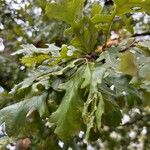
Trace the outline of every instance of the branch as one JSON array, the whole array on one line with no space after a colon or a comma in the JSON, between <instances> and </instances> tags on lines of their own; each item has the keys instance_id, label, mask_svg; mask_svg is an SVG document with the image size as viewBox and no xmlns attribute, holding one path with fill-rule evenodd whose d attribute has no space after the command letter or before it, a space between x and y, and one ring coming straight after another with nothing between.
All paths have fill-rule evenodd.
<instances>
[{"instance_id":1,"label":"branch","mask_svg":"<svg viewBox=\"0 0 150 150\"><path fill-rule=\"evenodd\" d=\"M132 35L132 37L143 36L148 36L149 35L150 37L150 32L147 32L139 34L137 33Z\"/></svg>"},{"instance_id":2,"label":"branch","mask_svg":"<svg viewBox=\"0 0 150 150\"><path fill-rule=\"evenodd\" d=\"M132 47L136 46L134 44L136 43L135 38L132 43L125 48L121 50L121 52L125 52L126 51Z\"/></svg>"}]
</instances>

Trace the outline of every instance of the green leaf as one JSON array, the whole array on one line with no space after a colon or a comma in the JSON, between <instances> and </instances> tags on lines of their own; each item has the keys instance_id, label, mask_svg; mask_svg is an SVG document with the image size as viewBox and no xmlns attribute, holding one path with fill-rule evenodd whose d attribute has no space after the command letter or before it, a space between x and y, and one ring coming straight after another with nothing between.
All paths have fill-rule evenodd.
<instances>
[{"instance_id":1,"label":"green leaf","mask_svg":"<svg viewBox=\"0 0 150 150\"><path fill-rule=\"evenodd\" d=\"M92 74L91 87L92 92L93 91L97 90L97 85L102 83L103 78L108 68L109 67L105 64L103 65L99 65L94 67L93 70Z\"/></svg>"},{"instance_id":2,"label":"green leaf","mask_svg":"<svg viewBox=\"0 0 150 150\"><path fill-rule=\"evenodd\" d=\"M142 42L138 42L137 45L137 46L140 50L141 51L143 52L145 56L150 56L150 41L140 41Z\"/></svg>"},{"instance_id":3,"label":"green leaf","mask_svg":"<svg viewBox=\"0 0 150 150\"><path fill-rule=\"evenodd\" d=\"M120 48L118 47L113 47L108 49L106 49L108 50L101 53L99 58L97 60L98 62L104 60L105 60L105 63L112 68L116 69L118 65L118 63L117 59L119 55L119 52Z\"/></svg>"},{"instance_id":4,"label":"green leaf","mask_svg":"<svg viewBox=\"0 0 150 150\"><path fill-rule=\"evenodd\" d=\"M140 86L140 87L148 92L150 92L150 81L145 81L147 80L143 81L141 85Z\"/></svg>"},{"instance_id":5,"label":"green leaf","mask_svg":"<svg viewBox=\"0 0 150 150\"><path fill-rule=\"evenodd\" d=\"M91 12L91 17L95 16L96 15L101 13L102 9L101 5L97 3L95 3L92 5Z\"/></svg>"},{"instance_id":6,"label":"green leaf","mask_svg":"<svg viewBox=\"0 0 150 150\"><path fill-rule=\"evenodd\" d=\"M122 115L121 111L120 111L118 106L115 102L111 100L105 99L105 112L103 116L104 123L107 125L115 127L119 125L121 123Z\"/></svg>"},{"instance_id":7,"label":"green leaf","mask_svg":"<svg viewBox=\"0 0 150 150\"><path fill-rule=\"evenodd\" d=\"M86 67L80 67L76 73L70 79L67 83L63 84L61 88L65 89L66 91L66 92L59 107L58 108L50 117L50 122L55 123L56 125L55 133L62 139L64 140L68 140L76 134L81 130L81 110L83 106L83 102L79 94L79 87L81 84L83 80L82 77L83 72L84 74L85 68Z\"/></svg>"},{"instance_id":8,"label":"green leaf","mask_svg":"<svg viewBox=\"0 0 150 150\"><path fill-rule=\"evenodd\" d=\"M71 44L75 47L79 48L79 49L84 51L84 47L83 49L80 39L81 38L75 37L71 40Z\"/></svg>"},{"instance_id":9,"label":"green leaf","mask_svg":"<svg viewBox=\"0 0 150 150\"><path fill-rule=\"evenodd\" d=\"M89 68L87 68L88 72L88 74L83 76L85 80L84 81L83 83L87 83L84 85L88 85L89 83L89 92L87 100L84 105L84 108L82 114L84 121L87 127L85 138L88 140L90 131L94 126L94 121L96 118L96 125L99 130L101 126L101 119L102 115L104 112L104 104L101 92L98 91L98 84L101 84L102 80L107 69L107 67L106 65L96 66L92 65L94 64L90 64L90 71L89 73Z\"/></svg>"},{"instance_id":10,"label":"green leaf","mask_svg":"<svg viewBox=\"0 0 150 150\"><path fill-rule=\"evenodd\" d=\"M82 84L81 85L81 89L83 89L87 87L90 83L91 79L91 72L90 67L94 64L87 64L85 71L82 77L84 80ZM90 66L89 67L89 65L90 65Z\"/></svg>"},{"instance_id":11,"label":"green leaf","mask_svg":"<svg viewBox=\"0 0 150 150\"><path fill-rule=\"evenodd\" d=\"M124 14L126 13L138 11L143 12L149 13L150 1L150 0L145 0L143 1L139 0L114 0L115 3L117 7L116 12L116 14L121 15L119 14ZM140 9L135 10L132 8L137 8L138 6Z\"/></svg>"},{"instance_id":12,"label":"green leaf","mask_svg":"<svg viewBox=\"0 0 150 150\"><path fill-rule=\"evenodd\" d=\"M123 5L124 4L128 2L128 0L113 0L117 6Z\"/></svg>"},{"instance_id":13,"label":"green leaf","mask_svg":"<svg viewBox=\"0 0 150 150\"><path fill-rule=\"evenodd\" d=\"M21 45L22 49L19 50L11 54L14 55L19 55L20 54L27 55L31 56L31 55L36 53L37 54L42 54L40 53L46 54L50 54L55 55L59 52L60 48L56 46L54 45L56 44L47 44L48 48L37 48L32 44L28 44L24 45Z\"/></svg>"},{"instance_id":14,"label":"green leaf","mask_svg":"<svg viewBox=\"0 0 150 150\"><path fill-rule=\"evenodd\" d=\"M102 14L98 14L96 15L91 18L91 22L94 24L105 23L107 23L111 21L110 18L111 20L111 16L109 15Z\"/></svg>"},{"instance_id":15,"label":"green leaf","mask_svg":"<svg viewBox=\"0 0 150 150\"><path fill-rule=\"evenodd\" d=\"M150 41L142 41L137 43L139 44L137 45L140 45L144 47L146 47L150 49Z\"/></svg>"},{"instance_id":16,"label":"green leaf","mask_svg":"<svg viewBox=\"0 0 150 150\"><path fill-rule=\"evenodd\" d=\"M150 82L150 62L148 63L146 63L140 67L139 74L140 77L145 80L149 80Z\"/></svg>"},{"instance_id":17,"label":"green leaf","mask_svg":"<svg viewBox=\"0 0 150 150\"><path fill-rule=\"evenodd\" d=\"M150 107L150 89L149 92L145 91L143 91L143 95L145 100L144 102L144 106L146 106Z\"/></svg>"},{"instance_id":18,"label":"green leaf","mask_svg":"<svg viewBox=\"0 0 150 150\"><path fill-rule=\"evenodd\" d=\"M121 111L118 109L113 111L109 113L108 112L105 116L104 114L105 122L105 124L109 126L116 127L119 125L120 125L122 117Z\"/></svg>"},{"instance_id":19,"label":"green leaf","mask_svg":"<svg viewBox=\"0 0 150 150\"><path fill-rule=\"evenodd\" d=\"M16 135L20 132L21 133L24 127L26 118L29 111L34 108L38 111L41 117L47 113L46 101L47 93L43 93L43 94L39 96L35 96L29 99L27 99L18 103L8 106L0 110L0 119L1 121L6 123L6 132L11 135Z\"/></svg>"},{"instance_id":20,"label":"green leaf","mask_svg":"<svg viewBox=\"0 0 150 150\"><path fill-rule=\"evenodd\" d=\"M63 74L63 72L66 68L70 67L69 65L67 66L66 67L62 69L61 67L56 66L52 67L46 66L41 66L35 70L31 70L30 75L29 73L29 77L28 77L18 84L14 86L10 92L11 94L15 94L16 93L20 90L27 88L29 88L36 80L38 83L39 79L41 81L47 79L49 79L50 76L56 76L62 74Z\"/></svg>"},{"instance_id":21,"label":"green leaf","mask_svg":"<svg viewBox=\"0 0 150 150\"><path fill-rule=\"evenodd\" d=\"M136 76L138 73L138 67L135 56L129 51L126 52L120 55L120 60L119 71L120 71L125 74L131 75L132 76Z\"/></svg>"},{"instance_id":22,"label":"green leaf","mask_svg":"<svg viewBox=\"0 0 150 150\"><path fill-rule=\"evenodd\" d=\"M44 61L50 58L50 56L45 54L41 54L37 56L25 56L22 58L21 59L21 63L28 67L32 67L38 64L38 65L42 63Z\"/></svg>"},{"instance_id":23,"label":"green leaf","mask_svg":"<svg viewBox=\"0 0 150 150\"><path fill-rule=\"evenodd\" d=\"M100 98L97 108L96 112L95 113L96 123L99 130L100 130L101 126L102 114L103 116L104 110L104 106L105 106L102 95L99 91Z\"/></svg>"},{"instance_id":24,"label":"green leaf","mask_svg":"<svg viewBox=\"0 0 150 150\"><path fill-rule=\"evenodd\" d=\"M16 85L11 89L10 93L13 94L17 93L18 90L23 89L30 87L35 80L36 80L37 76L35 75L36 76L32 76L27 78L23 81Z\"/></svg>"},{"instance_id":25,"label":"green leaf","mask_svg":"<svg viewBox=\"0 0 150 150\"><path fill-rule=\"evenodd\" d=\"M77 57L78 55L79 57L79 54L76 48L72 46L62 45L60 52L58 56L55 56L55 58L53 58L52 63L51 61L49 65L56 65L60 63L61 62L66 62L72 59Z\"/></svg>"},{"instance_id":26,"label":"green leaf","mask_svg":"<svg viewBox=\"0 0 150 150\"><path fill-rule=\"evenodd\" d=\"M37 0L35 3L44 10L46 6L46 1L41 0Z\"/></svg>"},{"instance_id":27,"label":"green leaf","mask_svg":"<svg viewBox=\"0 0 150 150\"><path fill-rule=\"evenodd\" d=\"M133 91L132 89L128 89L127 93L128 91L126 98L127 96L127 103L130 109L131 108L134 106L143 104L142 103L142 100L141 95L139 91Z\"/></svg>"},{"instance_id":28,"label":"green leaf","mask_svg":"<svg viewBox=\"0 0 150 150\"><path fill-rule=\"evenodd\" d=\"M59 20L64 21L69 24L72 25L74 24L76 19L80 16L81 16L81 11L84 5L84 0L61 0L60 2L56 3L51 3L47 4L46 9L46 15L50 18L58 19Z\"/></svg>"},{"instance_id":29,"label":"green leaf","mask_svg":"<svg viewBox=\"0 0 150 150\"><path fill-rule=\"evenodd\" d=\"M13 96L10 94L6 92L1 92L0 95L0 109L2 109L4 107L13 100Z\"/></svg>"}]
</instances>

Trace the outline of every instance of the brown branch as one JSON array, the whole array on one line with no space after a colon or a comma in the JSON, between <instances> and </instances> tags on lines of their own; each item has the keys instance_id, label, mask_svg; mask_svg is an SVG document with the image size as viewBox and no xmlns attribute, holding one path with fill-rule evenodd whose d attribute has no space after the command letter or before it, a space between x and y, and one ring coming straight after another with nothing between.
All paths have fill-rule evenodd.
<instances>
[{"instance_id":1,"label":"brown branch","mask_svg":"<svg viewBox=\"0 0 150 150\"><path fill-rule=\"evenodd\" d=\"M136 46L134 45L136 42L135 38L132 43L125 48L120 51L123 52L124 52L130 49L130 48Z\"/></svg>"},{"instance_id":2,"label":"brown branch","mask_svg":"<svg viewBox=\"0 0 150 150\"><path fill-rule=\"evenodd\" d=\"M149 35L150 37L150 32L147 32L139 34L137 33L132 35L132 37L143 36L148 36Z\"/></svg>"}]
</instances>

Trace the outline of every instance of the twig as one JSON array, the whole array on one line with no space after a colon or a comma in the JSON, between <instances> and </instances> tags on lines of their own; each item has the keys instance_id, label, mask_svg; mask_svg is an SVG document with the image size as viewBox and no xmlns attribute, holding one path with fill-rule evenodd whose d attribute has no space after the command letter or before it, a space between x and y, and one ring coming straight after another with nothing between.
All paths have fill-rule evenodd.
<instances>
[{"instance_id":1,"label":"twig","mask_svg":"<svg viewBox=\"0 0 150 150\"><path fill-rule=\"evenodd\" d=\"M135 38L132 43L128 46L120 51L123 52L124 52L130 48L136 46L134 45L136 42Z\"/></svg>"},{"instance_id":2,"label":"twig","mask_svg":"<svg viewBox=\"0 0 150 150\"><path fill-rule=\"evenodd\" d=\"M146 36L149 35L150 37L150 32L147 32L139 34L137 33L132 35L132 37L142 36Z\"/></svg>"}]
</instances>

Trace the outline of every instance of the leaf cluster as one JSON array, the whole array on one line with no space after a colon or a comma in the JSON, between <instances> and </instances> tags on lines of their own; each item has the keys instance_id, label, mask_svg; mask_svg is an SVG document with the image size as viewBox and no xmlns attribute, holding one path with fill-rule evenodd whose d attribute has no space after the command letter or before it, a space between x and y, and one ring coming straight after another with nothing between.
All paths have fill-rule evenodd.
<instances>
[{"instance_id":1,"label":"leaf cluster","mask_svg":"<svg viewBox=\"0 0 150 150\"><path fill-rule=\"evenodd\" d=\"M19 134L20 136L24 135L28 136L33 133L35 136L43 133L39 139L41 143L43 137L50 137L63 140L67 145L81 130L85 132L85 139L88 141L92 141L91 135L102 132L100 131L105 125L113 127L121 125L122 111L125 107L129 109L135 106L140 106L142 107L149 106L150 82L150 73L149 68L150 64L149 45L149 41L145 42L135 42L132 47L118 43L114 46L108 48L106 44L110 34L111 28L116 18L128 13L139 11L149 13L149 0L142 1L138 0L114 0L114 4L112 10L108 13L97 3L93 4L90 14L86 14L84 11L84 0L62 0L57 3L47 3L45 12L48 17L64 21L70 25L70 28L65 31L66 34L71 34L73 38L70 42L71 46L65 45L58 47L54 44L48 44L46 48L37 48L32 45L22 45L23 48L13 54L22 54L21 62L30 69L29 76L11 90L11 94L21 101L0 110L0 121L6 122L8 135L14 135ZM104 38L102 51L97 53L95 50L99 31L103 34ZM44 125L48 122L48 130ZM32 129L28 127L33 125ZM121 48L125 46L125 50Z\"/></svg>"}]
</instances>

